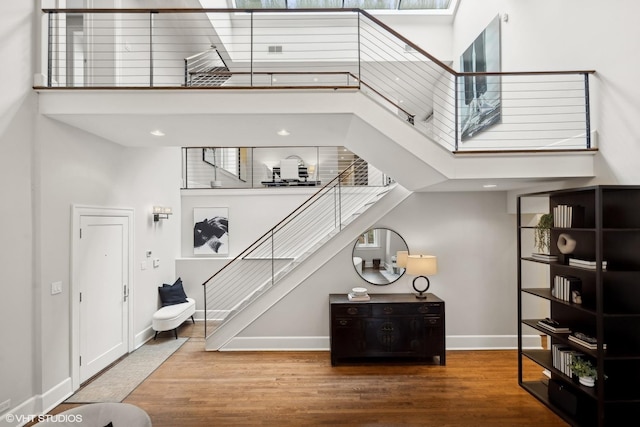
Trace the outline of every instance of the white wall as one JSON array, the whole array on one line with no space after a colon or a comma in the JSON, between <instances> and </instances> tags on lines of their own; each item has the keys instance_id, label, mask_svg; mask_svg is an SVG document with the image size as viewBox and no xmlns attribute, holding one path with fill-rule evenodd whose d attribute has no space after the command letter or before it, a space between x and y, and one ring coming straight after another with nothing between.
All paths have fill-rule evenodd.
<instances>
[{"instance_id":1,"label":"white wall","mask_svg":"<svg viewBox=\"0 0 640 427\"><path fill-rule=\"evenodd\" d=\"M42 382L45 391L69 377L70 319L70 226L71 205L134 208L134 246L133 250L134 282L131 286L133 294L134 332L137 345L150 336L151 316L158 307L157 286L174 278L174 260L179 254L180 211L179 189L181 177L179 148L144 149L125 148L41 116L38 121L36 143L38 179L36 185L39 203L36 244L40 266L36 282L41 296ZM154 223L151 216L152 205L173 206L177 212L168 220ZM64 292L57 295L50 295L50 283L61 280ZM154 268L144 253L148 250L152 251L152 258L160 258L160 267ZM147 263L147 270L140 269L143 262Z\"/></svg>"},{"instance_id":2,"label":"white wall","mask_svg":"<svg viewBox=\"0 0 640 427\"><path fill-rule=\"evenodd\" d=\"M0 332L2 347L0 351L0 403L10 399L12 407L35 396L39 362L33 357L39 345L34 338L38 325L38 314L34 309L34 302L37 298L33 284L33 243L32 212L33 206L31 190L32 184L32 123L35 113L35 96L31 90L33 43L34 2L1 2L0 10L0 57L5 58L0 85L1 92L0 101L0 234L2 241L0 248L0 269L3 279L0 284L4 303L0 315L0 321L4 326Z\"/></svg>"},{"instance_id":3,"label":"white wall","mask_svg":"<svg viewBox=\"0 0 640 427\"><path fill-rule=\"evenodd\" d=\"M449 348L460 348L470 346L515 346L516 325L516 272L515 217L506 213L506 194L501 192L473 193L414 193L375 226L393 229L405 239L411 253L426 253L438 256L438 274L431 277L430 291L446 301L446 330ZM368 284L359 277L354 268L351 255L352 247L348 246L336 254L335 258L253 323L239 335L245 339L263 337L285 338L329 337L328 297L329 293L345 293L355 286L365 286L372 292L382 293L413 292L411 285L412 277L404 276L396 283L381 287Z\"/></svg>"}]
</instances>

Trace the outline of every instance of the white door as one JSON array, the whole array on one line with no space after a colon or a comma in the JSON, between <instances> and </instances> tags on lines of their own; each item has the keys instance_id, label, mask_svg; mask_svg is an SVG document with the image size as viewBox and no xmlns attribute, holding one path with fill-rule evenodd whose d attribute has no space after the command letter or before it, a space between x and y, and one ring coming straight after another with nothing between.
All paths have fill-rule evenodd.
<instances>
[{"instance_id":1,"label":"white door","mask_svg":"<svg viewBox=\"0 0 640 427\"><path fill-rule=\"evenodd\" d=\"M128 296L129 246L129 221L127 217L115 216L100 216L82 215L80 219L80 230L77 257L77 283L79 306L79 344L80 382L82 383L128 352L129 300Z\"/></svg>"}]
</instances>

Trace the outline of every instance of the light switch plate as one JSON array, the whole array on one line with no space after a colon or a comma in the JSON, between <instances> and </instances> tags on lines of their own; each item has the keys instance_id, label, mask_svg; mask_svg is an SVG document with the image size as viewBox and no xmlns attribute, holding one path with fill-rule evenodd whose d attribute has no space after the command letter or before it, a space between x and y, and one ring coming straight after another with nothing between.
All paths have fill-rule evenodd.
<instances>
[{"instance_id":1,"label":"light switch plate","mask_svg":"<svg viewBox=\"0 0 640 427\"><path fill-rule=\"evenodd\" d=\"M54 295L62 293L62 282L58 281L59 282L55 282L51 283L51 295Z\"/></svg>"},{"instance_id":2,"label":"light switch plate","mask_svg":"<svg viewBox=\"0 0 640 427\"><path fill-rule=\"evenodd\" d=\"M160 260L158 258L154 258L156 259L153 259L153 267L156 268L160 266Z\"/></svg>"}]
</instances>

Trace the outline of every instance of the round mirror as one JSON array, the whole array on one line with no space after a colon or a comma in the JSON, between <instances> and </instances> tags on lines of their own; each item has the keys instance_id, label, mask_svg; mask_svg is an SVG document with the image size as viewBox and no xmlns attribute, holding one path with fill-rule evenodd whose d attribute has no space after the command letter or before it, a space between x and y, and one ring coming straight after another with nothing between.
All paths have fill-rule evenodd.
<instances>
[{"instance_id":1,"label":"round mirror","mask_svg":"<svg viewBox=\"0 0 640 427\"><path fill-rule=\"evenodd\" d=\"M373 228L368 230L359 237L355 243L352 252L353 262L356 272L367 282L374 285L387 285L392 283L399 279L404 273L405 269L397 267L397 251L408 251L408 246L402 237L394 231L383 228Z\"/></svg>"}]
</instances>

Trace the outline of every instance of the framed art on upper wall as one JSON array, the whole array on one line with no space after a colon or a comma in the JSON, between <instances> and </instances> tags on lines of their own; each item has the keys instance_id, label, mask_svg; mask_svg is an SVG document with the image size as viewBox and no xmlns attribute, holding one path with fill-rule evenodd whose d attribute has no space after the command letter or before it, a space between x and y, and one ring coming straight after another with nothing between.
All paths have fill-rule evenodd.
<instances>
[{"instance_id":1,"label":"framed art on upper wall","mask_svg":"<svg viewBox=\"0 0 640 427\"><path fill-rule=\"evenodd\" d=\"M500 76L480 75L465 75L462 79L462 87L460 91L460 117L461 141L467 140L489 127L501 121L501 80ZM464 52L461 57L461 73L484 73L501 71L500 44L500 18L498 14L485 29Z\"/></svg>"},{"instance_id":2,"label":"framed art on upper wall","mask_svg":"<svg viewBox=\"0 0 640 427\"><path fill-rule=\"evenodd\" d=\"M229 255L229 237L228 208L224 207L222 208L194 208L193 214L194 216L194 241L193 248L194 254L201 255Z\"/></svg>"}]
</instances>

